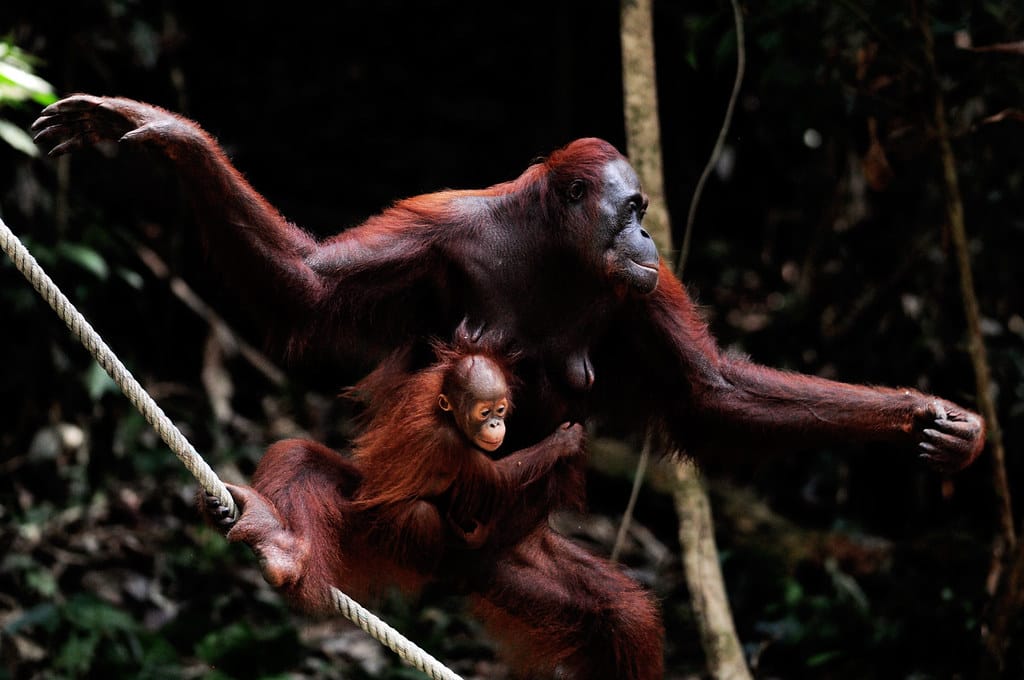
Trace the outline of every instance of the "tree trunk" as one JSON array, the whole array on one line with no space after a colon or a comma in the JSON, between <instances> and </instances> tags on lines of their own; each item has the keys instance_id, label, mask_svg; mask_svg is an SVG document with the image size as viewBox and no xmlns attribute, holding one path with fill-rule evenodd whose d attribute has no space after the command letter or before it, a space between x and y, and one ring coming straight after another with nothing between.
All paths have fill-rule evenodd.
<instances>
[{"instance_id":1,"label":"tree trunk","mask_svg":"<svg viewBox=\"0 0 1024 680\"><path fill-rule=\"evenodd\" d=\"M674 490L675 502L680 523L679 531L684 569L710 676L720 680L750 678L735 630L719 563L708 496L693 464L686 460L677 465L679 483ZM654 59L651 0L621 0L621 33L625 118L628 154L650 201L644 225L654 239L665 259L671 261L671 233L668 213L664 198L663 171Z\"/></svg>"}]
</instances>

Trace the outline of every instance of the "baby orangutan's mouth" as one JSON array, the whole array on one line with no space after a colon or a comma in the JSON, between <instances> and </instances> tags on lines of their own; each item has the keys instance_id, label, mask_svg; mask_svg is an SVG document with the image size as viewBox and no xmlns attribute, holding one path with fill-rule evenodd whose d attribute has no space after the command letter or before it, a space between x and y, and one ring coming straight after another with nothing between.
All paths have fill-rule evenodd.
<instances>
[{"instance_id":1,"label":"baby orangutan's mouth","mask_svg":"<svg viewBox=\"0 0 1024 680\"><path fill-rule=\"evenodd\" d=\"M475 439L475 443L482 449L488 452L492 452L499 448L503 442L503 436L495 438L488 438L482 435L478 435Z\"/></svg>"}]
</instances>

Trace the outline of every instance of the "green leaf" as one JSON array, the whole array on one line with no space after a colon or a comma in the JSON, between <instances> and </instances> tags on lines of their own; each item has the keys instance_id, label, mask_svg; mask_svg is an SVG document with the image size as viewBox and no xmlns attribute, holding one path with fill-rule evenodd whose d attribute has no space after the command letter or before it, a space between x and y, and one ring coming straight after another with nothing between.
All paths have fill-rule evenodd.
<instances>
[{"instance_id":1,"label":"green leaf","mask_svg":"<svg viewBox=\"0 0 1024 680\"><path fill-rule=\"evenodd\" d=\"M179 655L175 647L160 635L146 634L140 639L145 645L138 678L181 678L183 673L177 663Z\"/></svg>"},{"instance_id":2,"label":"green leaf","mask_svg":"<svg viewBox=\"0 0 1024 680\"><path fill-rule=\"evenodd\" d=\"M47 106L57 101L58 99L57 95L52 92L33 92L32 97L33 101L43 106Z\"/></svg>"},{"instance_id":3,"label":"green leaf","mask_svg":"<svg viewBox=\"0 0 1024 680\"><path fill-rule=\"evenodd\" d=\"M109 604L89 595L78 595L66 604L65 616L69 622L80 629L100 633L107 633L119 631L135 631L139 625L126 613Z\"/></svg>"},{"instance_id":4,"label":"green leaf","mask_svg":"<svg viewBox=\"0 0 1024 680\"><path fill-rule=\"evenodd\" d=\"M84 634L73 634L60 649L54 662L56 668L68 671L77 676L85 674L91 667L99 642L99 636L93 632Z\"/></svg>"},{"instance_id":5,"label":"green leaf","mask_svg":"<svg viewBox=\"0 0 1024 680\"><path fill-rule=\"evenodd\" d=\"M89 271L102 280L108 279L109 274L109 268L103 257L95 250L82 244L63 242L57 245L56 249L59 255Z\"/></svg>"},{"instance_id":6,"label":"green leaf","mask_svg":"<svg viewBox=\"0 0 1024 680\"><path fill-rule=\"evenodd\" d=\"M5 61L0 61L0 81L20 89L26 94L23 98L35 97L35 95L53 96L54 92L52 85L45 80L31 73L25 69Z\"/></svg>"},{"instance_id":7,"label":"green leaf","mask_svg":"<svg viewBox=\"0 0 1024 680\"><path fill-rule=\"evenodd\" d=\"M251 677L254 669L258 668L262 676L285 671L297 662L300 645L293 627L286 625L262 625L256 628L243 621L239 621L208 634L195 645L196 656L218 669L235 677Z\"/></svg>"},{"instance_id":8,"label":"green leaf","mask_svg":"<svg viewBox=\"0 0 1024 680\"><path fill-rule=\"evenodd\" d=\"M58 589L56 580L52 573L42 569L30 571L25 575L27 585L34 591L43 597L50 598L56 594Z\"/></svg>"},{"instance_id":9,"label":"green leaf","mask_svg":"<svg viewBox=\"0 0 1024 680\"><path fill-rule=\"evenodd\" d=\"M38 562L29 555L20 553L8 553L0 562L0 573L27 571L38 566Z\"/></svg>"},{"instance_id":10,"label":"green leaf","mask_svg":"<svg viewBox=\"0 0 1024 680\"><path fill-rule=\"evenodd\" d=\"M252 645L256 642L253 630L245 622L236 622L206 635L196 646L196 655L205 662L213 663L238 649Z\"/></svg>"},{"instance_id":11,"label":"green leaf","mask_svg":"<svg viewBox=\"0 0 1024 680\"><path fill-rule=\"evenodd\" d=\"M812 656L806 661L806 665L811 668L819 667L824 665L836 658L842 656L842 652L838 651L827 651Z\"/></svg>"},{"instance_id":12,"label":"green leaf","mask_svg":"<svg viewBox=\"0 0 1024 680\"><path fill-rule=\"evenodd\" d=\"M786 580L783 598L785 603L790 606L795 606L803 600L804 596L804 592L800 583L794 579Z\"/></svg>"},{"instance_id":13,"label":"green leaf","mask_svg":"<svg viewBox=\"0 0 1024 680\"><path fill-rule=\"evenodd\" d=\"M83 379L85 386L90 397L94 402L98 400L104 395L108 393L117 393L119 389L113 380L99 364L94 362L86 369Z\"/></svg>"},{"instance_id":14,"label":"green leaf","mask_svg":"<svg viewBox=\"0 0 1024 680\"><path fill-rule=\"evenodd\" d=\"M24 629L40 626L49 632L56 629L60 618L57 608L54 604L47 602L38 605L26 611L23 615L4 625L2 630L13 635Z\"/></svg>"},{"instance_id":15,"label":"green leaf","mask_svg":"<svg viewBox=\"0 0 1024 680\"><path fill-rule=\"evenodd\" d=\"M117 275L131 287L136 290L142 290L144 286L144 278L138 273L130 269L122 267L118 267L116 270Z\"/></svg>"},{"instance_id":16,"label":"green leaf","mask_svg":"<svg viewBox=\"0 0 1024 680\"><path fill-rule=\"evenodd\" d=\"M0 119L0 138L15 149L31 157L39 157L39 151L32 139L24 130L8 121Z\"/></svg>"}]
</instances>

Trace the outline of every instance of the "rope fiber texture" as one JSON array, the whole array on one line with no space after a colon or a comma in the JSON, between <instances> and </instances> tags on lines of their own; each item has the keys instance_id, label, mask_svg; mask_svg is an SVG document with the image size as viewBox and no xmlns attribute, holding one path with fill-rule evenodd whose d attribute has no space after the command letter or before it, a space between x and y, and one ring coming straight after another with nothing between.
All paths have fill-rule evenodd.
<instances>
[{"instance_id":1,"label":"rope fiber texture","mask_svg":"<svg viewBox=\"0 0 1024 680\"><path fill-rule=\"evenodd\" d=\"M230 510L232 518L238 518L238 509L226 486L180 431L48 275L8 226L0 218L0 246L21 273L68 327L74 337L86 348L194 477L202 488ZM331 588L331 599L337 611L396 654L409 665L425 673L433 680L463 680L457 675L371 612L335 588Z\"/></svg>"}]
</instances>

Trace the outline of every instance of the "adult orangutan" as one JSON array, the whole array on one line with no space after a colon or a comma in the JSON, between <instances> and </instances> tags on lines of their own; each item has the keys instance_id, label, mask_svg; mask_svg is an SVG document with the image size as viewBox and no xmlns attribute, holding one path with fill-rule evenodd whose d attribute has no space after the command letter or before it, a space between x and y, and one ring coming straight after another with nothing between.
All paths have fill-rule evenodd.
<instances>
[{"instance_id":1,"label":"adult orangutan","mask_svg":"<svg viewBox=\"0 0 1024 680\"><path fill-rule=\"evenodd\" d=\"M401 201L360 225L320 242L282 217L233 167L217 143L196 124L162 109L127 99L75 95L47 107L33 126L37 141L56 156L110 140L148 150L172 164L187 193L213 262L269 332L292 355L315 351L373 363L399 348L450 336L464 318L477 333L497 333L519 355L516 441L539 442L566 421L578 422L592 416L634 429L653 423L662 427L674 445L701 460L721 447L744 451L870 441L904 444L942 469L956 470L970 463L984 447L984 423L979 416L951 402L913 390L858 386L770 369L721 352L684 289L662 261L641 222L648 202L630 165L609 143L596 139L580 139L528 167L518 178L483 190L439 192ZM655 678L660 672L659 622L645 597L629 579L541 525L522 537L495 541L510 547L466 589L477 599L477 609L505 642L527 641L515 667L549 675L562 668L573 678ZM322 447L307 442L289 454L270 453L254 483L271 485L276 476L292 480L264 503L240 493L243 512L238 537L256 544L266 566L283 554L286 565L307 535L317 538L316 558L290 575L329 583L331 576L313 570L340 564L342 545L315 528L359 485ZM479 517L451 521L444 499L424 508L428 523L462 526L464 543L471 550ZM484 556L500 522L476 547ZM316 494L333 475L337 484L334 494ZM404 375L422 367L413 351ZM436 537L411 525L407 536ZM294 531L311 519L314 529Z\"/></svg>"},{"instance_id":2,"label":"adult orangutan","mask_svg":"<svg viewBox=\"0 0 1024 680\"><path fill-rule=\"evenodd\" d=\"M751 451L828 443L883 441L906 444L940 468L956 470L970 463L982 451L985 425L979 416L953 403L909 389L862 387L769 369L721 352L681 284L659 259L654 245L641 225L647 201L629 163L607 142L581 138L529 167L517 179L482 190L441 192L404 200L359 225L321 242L287 221L242 178L213 139L196 124L160 108L126 99L75 95L47 107L33 126L37 141L56 156L108 140L143 148L169 161L184 185L214 263L267 328L292 354L312 349L374 362L396 348L431 337L450 337L461 320L508 338L521 357L516 370L521 379L516 440L536 442L564 421L583 421L589 414L636 429L652 421L663 426L675 445L699 459L722 447Z\"/></svg>"},{"instance_id":3,"label":"adult orangutan","mask_svg":"<svg viewBox=\"0 0 1024 680\"><path fill-rule=\"evenodd\" d=\"M485 622L518 677L558 677L594 680L656 680L662 677L662 630L657 608L648 594L614 565L591 554L553 532L544 522L551 508L583 504L582 425L565 423L539 444L493 461L485 454L502 446L505 416L511 411L509 369L501 357L478 347L439 348L439 363L409 376L404 361L388 360L355 390L367 404L367 419L348 459L312 441L289 440L273 445L260 461L250 487L229 486L242 511L236 523L214 497L207 495L205 511L231 540L248 543L258 555L264 577L298 608L314 613L329 613L331 585L364 599L393 586L413 595L429 582L469 596L476 614Z\"/></svg>"}]
</instances>

